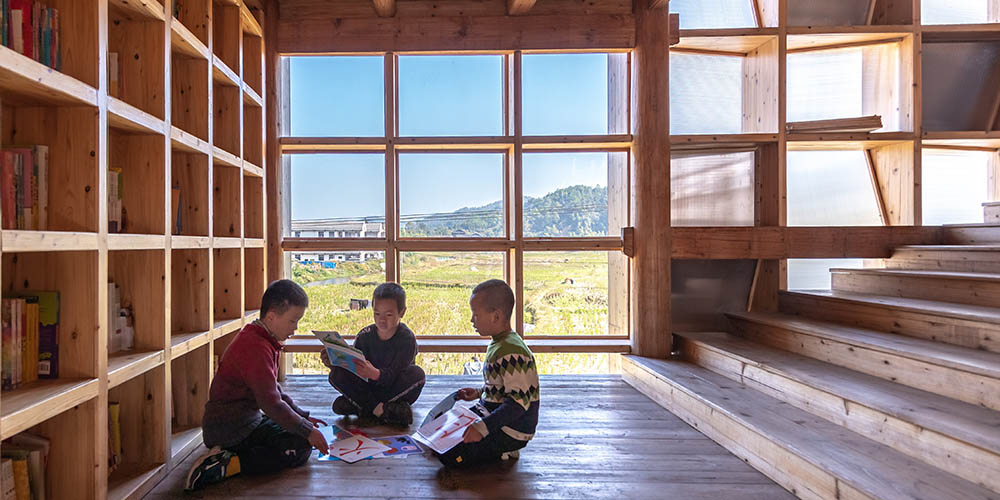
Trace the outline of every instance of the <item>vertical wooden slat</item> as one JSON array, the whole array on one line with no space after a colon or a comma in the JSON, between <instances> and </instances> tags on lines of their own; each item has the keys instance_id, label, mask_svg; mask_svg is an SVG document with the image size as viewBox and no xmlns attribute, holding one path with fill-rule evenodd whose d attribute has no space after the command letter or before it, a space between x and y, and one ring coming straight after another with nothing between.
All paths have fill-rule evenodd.
<instances>
[{"instance_id":1,"label":"vertical wooden slat","mask_svg":"<svg viewBox=\"0 0 1000 500\"><path fill-rule=\"evenodd\" d=\"M988 162L988 189L989 201L1000 201L1000 152L995 152L990 154Z\"/></svg>"},{"instance_id":2,"label":"vertical wooden slat","mask_svg":"<svg viewBox=\"0 0 1000 500\"><path fill-rule=\"evenodd\" d=\"M625 53L608 54L608 134L627 134L629 129L629 54ZM611 252L608 256L608 315L610 335L627 335L629 330L629 262L623 254ZM628 226L629 186L629 156L624 153L607 153L608 175L608 219L610 234L621 233L622 229Z\"/></svg>"},{"instance_id":3,"label":"vertical wooden slat","mask_svg":"<svg viewBox=\"0 0 1000 500\"><path fill-rule=\"evenodd\" d=\"M397 243L399 235L399 178L398 159L394 144L398 128L398 103L396 99L398 94L397 55L393 53L385 53L384 58L384 77L385 135L386 139L385 162L385 235L387 243L385 257L386 281L401 282L399 266L400 260Z\"/></svg>"},{"instance_id":4,"label":"vertical wooden slat","mask_svg":"<svg viewBox=\"0 0 1000 500\"><path fill-rule=\"evenodd\" d=\"M266 213L270 215L265 226L265 236L267 240L266 281L271 282L283 276L283 267L284 255L280 248L280 243L287 220L283 217L276 217L285 212L279 204L288 199L288 192L281 189L284 183L282 158L278 138L289 126L290 110L283 95L288 92L289 72L286 64L282 63L276 49L278 6L276 0L267 0L265 6L265 19L273 21L264 25L265 36L263 41L265 57L265 67L269 69L265 71L265 116L273 118L264 120L266 124L266 159L264 167L265 171Z\"/></svg>"},{"instance_id":5,"label":"vertical wooden slat","mask_svg":"<svg viewBox=\"0 0 1000 500\"><path fill-rule=\"evenodd\" d=\"M880 219L883 225L891 225L886 208L885 200L884 200L878 179L878 176L871 150L866 149L864 152L871 182L878 207Z\"/></svg>"},{"instance_id":6,"label":"vertical wooden slat","mask_svg":"<svg viewBox=\"0 0 1000 500\"><path fill-rule=\"evenodd\" d=\"M915 162L919 160L919 149L915 153L914 148L920 148L911 142L905 142L897 144L878 147L870 150L880 189L885 205L888 225L912 225L919 214L916 206L919 189L919 184L916 180L919 173Z\"/></svg>"},{"instance_id":7,"label":"vertical wooden slat","mask_svg":"<svg viewBox=\"0 0 1000 500\"><path fill-rule=\"evenodd\" d=\"M524 334L524 277L523 266L524 262L523 227L524 223L523 210L523 102L522 75L522 59L523 55L519 50L513 53L512 68L513 94L513 163L513 177L512 181L514 245L513 268L514 279L512 284L517 296L514 324L517 333Z\"/></svg>"},{"instance_id":8,"label":"vertical wooden slat","mask_svg":"<svg viewBox=\"0 0 1000 500\"><path fill-rule=\"evenodd\" d=\"M650 9L637 6L635 10L636 26L636 44L633 71L633 178L633 218L635 230L635 256L632 261L632 352L637 355L664 358L670 356L672 347L670 270L671 252L670 205L669 80L669 31L662 28L668 25L669 14L666 9Z\"/></svg>"}]
</instances>

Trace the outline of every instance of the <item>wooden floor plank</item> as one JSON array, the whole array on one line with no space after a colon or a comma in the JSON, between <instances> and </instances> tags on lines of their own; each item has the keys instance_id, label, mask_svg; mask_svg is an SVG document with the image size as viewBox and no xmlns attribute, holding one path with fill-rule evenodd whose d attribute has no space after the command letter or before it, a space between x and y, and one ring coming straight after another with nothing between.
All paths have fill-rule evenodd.
<instances>
[{"instance_id":1,"label":"wooden floor plank","mask_svg":"<svg viewBox=\"0 0 1000 500\"><path fill-rule=\"evenodd\" d=\"M433 456L415 456L400 460L371 460L355 464L310 462L305 467L270 477L238 477L188 496L181 492L188 467L203 449L191 455L145 497L151 500L190 498L276 498L309 500L334 496L341 498L657 498L669 490L671 497L713 500L732 498L794 498L787 491L622 381L619 376L541 376L542 403L538 433L518 460L465 472L446 471ZM322 419L345 426L357 422L334 418L330 405L336 394L322 375L290 376L282 387L303 407ZM482 385L480 376L431 376L420 399L413 407L418 422L438 400L460 387ZM366 433L375 436L415 431L415 425L405 431L384 427L365 428Z\"/></svg>"}]
</instances>

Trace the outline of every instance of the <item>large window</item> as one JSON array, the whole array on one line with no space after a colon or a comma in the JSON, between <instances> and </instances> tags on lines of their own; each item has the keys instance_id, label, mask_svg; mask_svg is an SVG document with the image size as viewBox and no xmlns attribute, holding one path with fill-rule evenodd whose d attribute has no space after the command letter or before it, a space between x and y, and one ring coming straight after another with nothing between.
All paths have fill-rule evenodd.
<instances>
[{"instance_id":1,"label":"large window","mask_svg":"<svg viewBox=\"0 0 1000 500\"><path fill-rule=\"evenodd\" d=\"M283 132L283 157L289 196L284 196L287 274L305 286L312 302L299 330L321 329L353 334L372 321L369 301L374 287L382 281L399 281L407 291L408 308L404 321L420 336L473 336L468 302L473 286L489 278L501 278L511 284L518 299L512 326L528 335L589 336L628 335L628 265L622 253L621 228L629 225L628 132L628 53L528 53L491 54L288 57L283 61L291 82L291 126ZM427 355L433 373L458 373L474 356ZM565 355L552 362L586 372L600 371L610 358ZM344 83L357 74L364 84Z\"/></svg>"}]
</instances>

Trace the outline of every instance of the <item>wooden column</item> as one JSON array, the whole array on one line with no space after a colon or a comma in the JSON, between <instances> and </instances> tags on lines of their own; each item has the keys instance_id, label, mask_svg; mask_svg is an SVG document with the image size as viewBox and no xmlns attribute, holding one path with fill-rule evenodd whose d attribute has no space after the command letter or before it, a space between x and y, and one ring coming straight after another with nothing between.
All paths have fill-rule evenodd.
<instances>
[{"instance_id":1,"label":"wooden column","mask_svg":"<svg viewBox=\"0 0 1000 500\"><path fill-rule=\"evenodd\" d=\"M269 283L282 277L284 256L280 246L283 233L282 199L279 195L283 182L281 153L278 141L283 126L290 126L284 121L289 117L289 113L283 111L282 92L287 91L278 79L281 75L286 74L280 63L280 57L276 49L278 10L277 0L267 0L265 4L265 18L271 21L266 23L263 43L265 54L265 75L266 109L265 116L271 118L266 121L266 139L265 182L267 223L265 228L266 250L265 274Z\"/></svg>"},{"instance_id":2,"label":"wooden column","mask_svg":"<svg viewBox=\"0 0 1000 500\"><path fill-rule=\"evenodd\" d=\"M649 8L641 1L635 7L636 33L632 85L632 121L633 137L632 160L633 224L635 228L634 257L632 261L632 354L663 358L670 356L672 346L670 261L671 251L670 207L669 78L669 14L666 8Z\"/></svg>"}]
</instances>

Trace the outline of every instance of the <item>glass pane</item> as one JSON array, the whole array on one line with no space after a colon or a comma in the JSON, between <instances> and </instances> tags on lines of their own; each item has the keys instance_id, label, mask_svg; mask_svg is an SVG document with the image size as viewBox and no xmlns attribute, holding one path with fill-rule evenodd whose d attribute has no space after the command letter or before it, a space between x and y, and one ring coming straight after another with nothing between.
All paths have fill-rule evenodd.
<instances>
[{"instance_id":1,"label":"glass pane","mask_svg":"<svg viewBox=\"0 0 1000 500\"><path fill-rule=\"evenodd\" d=\"M742 132L742 82L743 58L737 57L675 53L670 53L670 133L675 135L686 134L736 134Z\"/></svg>"},{"instance_id":2,"label":"glass pane","mask_svg":"<svg viewBox=\"0 0 1000 500\"><path fill-rule=\"evenodd\" d=\"M384 251L328 251L293 253L285 253L290 263L290 279L303 286L309 298L309 306L298 326L298 334L308 334L312 330L334 330L346 335L356 334L362 328L373 323L372 311L364 301L370 301L374 288L386 280Z\"/></svg>"},{"instance_id":3,"label":"glass pane","mask_svg":"<svg viewBox=\"0 0 1000 500\"><path fill-rule=\"evenodd\" d=\"M466 136L471 135L494 136L503 135L503 55L446 56L433 56L415 55L398 57L399 87L399 122L401 136Z\"/></svg>"},{"instance_id":4,"label":"glass pane","mask_svg":"<svg viewBox=\"0 0 1000 500\"><path fill-rule=\"evenodd\" d=\"M524 287L524 334L529 335L608 335L609 295L609 254L605 252L525 252L523 263Z\"/></svg>"},{"instance_id":5,"label":"glass pane","mask_svg":"<svg viewBox=\"0 0 1000 500\"><path fill-rule=\"evenodd\" d=\"M870 0L795 0L788 3L788 26L838 26L861 25L866 24Z\"/></svg>"},{"instance_id":6,"label":"glass pane","mask_svg":"<svg viewBox=\"0 0 1000 500\"><path fill-rule=\"evenodd\" d=\"M504 237L503 171L506 155L498 153L448 153L442 154L420 153L399 154L400 214L400 235L405 237Z\"/></svg>"},{"instance_id":7,"label":"glass pane","mask_svg":"<svg viewBox=\"0 0 1000 500\"><path fill-rule=\"evenodd\" d=\"M670 13L680 13L680 29L713 28L757 27L750 0L674 0L669 3Z\"/></svg>"},{"instance_id":8,"label":"glass pane","mask_svg":"<svg viewBox=\"0 0 1000 500\"><path fill-rule=\"evenodd\" d=\"M982 204L988 201L988 166L989 156L996 153L965 151L925 150L922 155L922 189L923 225L931 225L968 223L983 223L983 209Z\"/></svg>"},{"instance_id":9,"label":"glass pane","mask_svg":"<svg viewBox=\"0 0 1000 500\"><path fill-rule=\"evenodd\" d=\"M787 222L789 226L874 226L882 224L868 167L862 151L790 151L787 157Z\"/></svg>"},{"instance_id":10,"label":"glass pane","mask_svg":"<svg viewBox=\"0 0 1000 500\"><path fill-rule=\"evenodd\" d=\"M832 278L829 268L847 268L856 269L865 268L864 259L787 259L788 289L808 289L829 290L832 286Z\"/></svg>"},{"instance_id":11,"label":"glass pane","mask_svg":"<svg viewBox=\"0 0 1000 500\"><path fill-rule=\"evenodd\" d=\"M739 152L725 154L673 154L671 160L671 225L676 226L754 226L754 152Z\"/></svg>"},{"instance_id":12,"label":"glass pane","mask_svg":"<svg viewBox=\"0 0 1000 500\"><path fill-rule=\"evenodd\" d=\"M528 135L566 135L605 134L609 132L608 120L609 92L608 69L615 55L599 54L544 54L524 55L522 59L522 100L523 134ZM613 90L616 96L620 97L615 104L617 109L624 109L625 99L625 78L615 79ZM618 57L624 68L624 55Z\"/></svg>"},{"instance_id":13,"label":"glass pane","mask_svg":"<svg viewBox=\"0 0 1000 500\"><path fill-rule=\"evenodd\" d=\"M921 0L921 22L926 25L935 24L977 24L988 23L988 0Z\"/></svg>"},{"instance_id":14,"label":"glass pane","mask_svg":"<svg viewBox=\"0 0 1000 500\"><path fill-rule=\"evenodd\" d=\"M385 136L384 87L384 58L380 56L297 56L288 58L290 77L291 130L286 132L293 136Z\"/></svg>"},{"instance_id":15,"label":"glass pane","mask_svg":"<svg viewBox=\"0 0 1000 500\"><path fill-rule=\"evenodd\" d=\"M471 324L471 311L469 307L469 300L473 288L481 282L495 278L504 279L504 253L472 252L451 253L443 252L406 252L401 254L401 283L407 294L407 311L404 321L417 335L477 335Z\"/></svg>"},{"instance_id":16,"label":"glass pane","mask_svg":"<svg viewBox=\"0 0 1000 500\"><path fill-rule=\"evenodd\" d=\"M625 222L627 203L627 189L625 176L627 164L627 153L582 152L578 153L524 153L522 162L523 186L524 237L577 237L619 235ZM609 181L616 187L616 193L609 193L608 188ZM609 196L614 199L612 204L615 208L609 212Z\"/></svg>"},{"instance_id":17,"label":"glass pane","mask_svg":"<svg viewBox=\"0 0 1000 500\"><path fill-rule=\"evenodd\" d=\"M383 153L373 154L341 154L289 155L291 166L291 225L289 236L304 237L356 238L361 237L384 238L385 189L384 184L385 161Z\"/></svg>"},{"instance_id":18,"label":"glass pane","mask_svg":"<svg viewBox=\"0 0 1000 500\"><path fill-rule=\"evenodd\" d=\"M787 121L803 121L855 117L863 116L862 105L862 49L842 49L792 54L787 56L787 88L788 92Z\"/></svg>"}]
</instances>

